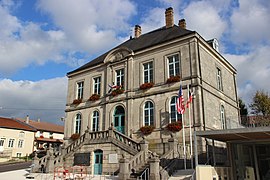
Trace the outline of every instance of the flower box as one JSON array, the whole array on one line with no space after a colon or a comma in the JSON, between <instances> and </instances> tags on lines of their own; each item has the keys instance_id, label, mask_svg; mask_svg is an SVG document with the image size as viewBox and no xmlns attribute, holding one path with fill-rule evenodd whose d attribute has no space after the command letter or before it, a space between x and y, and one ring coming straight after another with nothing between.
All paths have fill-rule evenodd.
<instances>
[{"instance_id":1,"label":"flower box","mask_svg":"<svg viewBox=\"0 0 270 180\"><path fill-rule=\"evenodd\" d=\"M44 136L42 135L40 135L40 138L44 138Z\"/></svg>"},{"instance_id":2,"label":"flower box","mask_svg":"<svg viewBox=\"0 0 270 180\"><path fill-rule=\"evenodd\" d=\"M145 83L141 85L140 84L140 89L143 90L149 89L149 88L153 87L154 83L150 82L151 83Z\"/></svg>"},{"instance_id":3,"label":"flower box","mask_svg":"<svg viewBox=\"0 0 270 180\"><path fill-rule=\"evenodd\" d=\"M148 135L152 133L155 128L154 126L144 126L139 129L142 134L144 135Z\"/></svg>"},{"instance_id":4,"label":"flower box","mask_svg":"<svg viewBox=\"0 0 270 180\"><path fill-rule=\"evenodd\" d=\"M91 101L95 101L100 99L100 95L96 94L92 94L89 99Z\"/></svg>"},{"instance_id":5,"label":"flower box","mask_svg":"<svg viewBox=\"0 0 270 180\"><path fill-rule=\"evenodd\" d=\"M179 82L180 80L180 76L178 75L174 76L170 76L167 80L166 83L170 83Z\"/></svg>"},{"instance_id":6,"label":"flower box","mask_svg":"<svg viewBox=\"0 0 270 180\"><path fill-rule=\"evenodd\" d=\"M78 105L79 104L82 102L82 99L74 99L72 104Z\"/></svg>"},{"instance_id":7,"label":"flower box","mask_svg":"<svg viewBox=\"0 0 270 180\"><path fill-rule=\"evenodd\" d=\"M118 87L114 90L112 91L110 95L112 96L116 96L123 93L124 91L124 90L121 85L120 87Z\"/></svg>"},{"instance_id":8,"label":"flower box","mask_svg":"<svg viewBox=\"0 0 270 180\"><path fill-rule=\"evenodd\" d=\"M167 125L167 129L172 132L179 132L182 128L182 122L180 121L176 121L178 122L174 122Z\"/></svg>"},{"instance_id":9,"label":"flower box","mask_svg":"<svg viewBox=\"0 0 270 180\"><path fill-rule=\"evenodd\" d=\"M80 136L80 134L76 133L74 134L72 134L70 138L71 139L74 141L77 140Z\"/></svg>"}]
</instances>

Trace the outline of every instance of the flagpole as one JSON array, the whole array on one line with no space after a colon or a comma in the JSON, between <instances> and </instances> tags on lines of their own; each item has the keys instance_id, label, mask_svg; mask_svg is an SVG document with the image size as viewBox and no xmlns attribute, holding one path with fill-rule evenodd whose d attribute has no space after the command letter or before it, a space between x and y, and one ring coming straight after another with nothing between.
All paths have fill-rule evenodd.
<instances>
[{"instance_id":1,"label":"flagpole","mask_svg":"<svg viewBox=\"0 0 270 180\"><path fill-rule=\"evenodd\" d=\"M191 165L191 169L193 169L193 145L192 138L192 134L191 125L192 127L191 122L192 122L191 119L191 112L190 110L192 106L191 105L192 102L188 102L190 103L189 106L188 112L189 114L189 132L190 138L189 136L190 142L190 155ZM190 99L190 95L189 90L190 92L189 86L188 84L188 100ZM191 96L193 95L192 93Z\"/></svg>"},{"instance_id":2,"label":"flagpole","mask_svg":"<svg viewBox=\"0 0 270 180\"><path fill-rule=\"evenodd\" d=\"M186 171L186 152L185 137L185 125L184 121L183 114L181 114L182 118L183 132L182 130L183 134L182 137L183 135L183 144L184 158L184 168Z\"/></svg>"}]
</instances>

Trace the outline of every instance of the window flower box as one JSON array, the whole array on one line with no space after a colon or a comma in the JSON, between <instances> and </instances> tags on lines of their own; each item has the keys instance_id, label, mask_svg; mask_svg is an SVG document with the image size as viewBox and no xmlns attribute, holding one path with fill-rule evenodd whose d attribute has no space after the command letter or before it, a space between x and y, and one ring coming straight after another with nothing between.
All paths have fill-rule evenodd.
<instances>
[{"instance_id":1,"label":"window flower box","mask_svg":"<svg viewBox=\"0 0 270 180\"><path fill-rule=\"evenodd\" d=\"M124 88L123 90L122 86L120 86L118 87L112 91L110 95L112 96L116 96L123 93L124 92Z\"/></svg>"},{"instance_id":2,"label":"window flower box","mask_svg":"<svg viewBox=\"0 0 270 180\"><path fill-rule=\"evenodd\" d=\"M100 95L96 94L92 94L89 99L89 101L95 101L100 99Z\"/></svg>"},{"instance_id":3,"label":"window flower box","mask_svg":"<svg viewBox=\"0 0 270 180\"><path fill-rule=\"evenodd\" d=\"M179 132L182 128L182 122L181 121L177 121L177 122L170 123L167 125L167 129L170 131L176 133L174 132Z\"/></svg>"},{"instance_id":4,"label":"window flower box","mask_svg":"<svg viewBox=\"0 0 270 180\"><path fill-rule=\"evenodd\" d=\"M78 105L79 104L82 102L82 99L74 99L72 104Z\"/></svg>"},{"instance_id":5,"label":"window flower box","mask_svg":"<svg viewBox=\"0 0 270 180\"><path fill-rule=\"evenodd\" d=\"M74 141L77 140L80 136L80 134L76 133L74 134L72 134L70 138L71 139Z\"/></svg>"},{"instance_id":6,"label":"window flower box","mask_svg":"<svg viewBox=\"0 0 270 180\"><path fill-rule=\"evenodd\" d=\"M40 138L44 138L44 136L42 135L40 135Z\"/></svg>"},{"instance_id":7,"label":"window flower box","mask_svg":"<svg viewBox=\"0 0 270 180\"><path fill-rule=\"evenodd\" d=\"M151 83L145 83L141 85L140 84L140 89L143 90L149 89L149 88L153 87L154 83L150 82Z\"/></svg>"},{"instance_id":8,"label":"window flower box","mask_svg":"<svg viewBox=\"0 0 270 180\"><path fill-rule=\"evenodd\" d=\"M143 135L148 135L152 133L155 128L156 127L149 125L151 126L144 126L139 129L140 131Z\"/></svg>"},{"instance_id":9,"label":"window flower box","mask_svg":"<svg viewBox=\"0 0 270 180\"><path fill-rule=\"evenodd\" d=\"M166 83L170 84L169 83L179 82L180 80L180 76L178 75L174 76L170 76L167 80Z\"/></svg>"}]
</instances>

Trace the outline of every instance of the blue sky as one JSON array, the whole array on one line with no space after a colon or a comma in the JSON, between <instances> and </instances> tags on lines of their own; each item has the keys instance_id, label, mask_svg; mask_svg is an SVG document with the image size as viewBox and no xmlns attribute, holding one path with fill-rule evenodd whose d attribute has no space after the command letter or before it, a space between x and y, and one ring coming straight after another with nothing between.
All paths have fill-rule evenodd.
<instances>
[{"instance_id":1,"label":"blue sky","mask_svg":"<svg viewBox=\"0 0 270 180\"><path fill-rule=\"evenodd\" d=\"M0 116L11 117L24 117L28 114L31 119L41 118L41 120L59 123L59 119L64 116L67 87L66 73L80 66L127 39L132 33L134 25L139 24L142 28L143 34L164 25L164 13L166 8L173 7L175 24L182 18L186 19L188 29L196 31L207 40L216 37L219 41L221 54L232 64L236 67L238 73L237 77L238 91L239 96L248 104L253 94L258 90L262 89L269 92L270 86L268 82L270 67L269 59L270 55L270 1L266 0L203 0L199 1L191 0L82 0L0 0Z\"/></svg>"}]
</instances>

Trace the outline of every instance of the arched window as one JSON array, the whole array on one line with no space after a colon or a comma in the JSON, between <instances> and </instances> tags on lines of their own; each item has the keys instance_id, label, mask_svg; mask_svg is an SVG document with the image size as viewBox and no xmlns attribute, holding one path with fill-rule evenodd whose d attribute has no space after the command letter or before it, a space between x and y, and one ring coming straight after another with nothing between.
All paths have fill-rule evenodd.
<instances>
[{"instance_id":1,"label":"arched window","mask_svg":"<svg viewBox=\"0 0 270 180\"><path fill-rule=\"evenodd\" d=\"M94 111L93 113L92 120L92 131L99 131L99 112L98 111Z\"/></svg>"},{"instance_id":2,"label":"arched window","mask_svg":"<svg viewBox=\"0 0 270 180\"><path fill-rule=\"evenodd\" d=\"M145 126L154 125L154 110L153 103L151 101L147 101L145 104L144 109L144 124Z\"/></svg>"},{"instance_id":3,"label":"arched window","mask_svg":"<svg viewBox=\"0 0 270 180\"><path fill-rule=\"evenodd\" d=\"M175 96L171 98L170 105L170 123L178 121L180 121L182 118L181 113L180 115L177 111L177 104L176 106L177 102L177 98L179 97Z\"/></svg>"},{"instance_id":4,"label":"arched window","mask_svg":"<svg viewBox=\"0 0 270 180\"><path fill-rule=\"evenodd\" d=\"M81 114L76 114L75 125L75 133L76 133L80 134L81 130L81 120L82 120L81 116L82 118Z\"/></svg>"},{"instance_id":5,"label":"arched window","mask_svg":"<svg viewBox=\"0 0 270 180\"><path fill-rule=\"evenodd\" d=\"M220 108L220 112L221 126L222 129L226 129L226 120L225 113L225 109L223 105L221 105Z\"/></svg>"}]
</instances>

